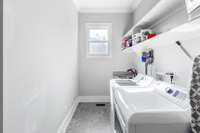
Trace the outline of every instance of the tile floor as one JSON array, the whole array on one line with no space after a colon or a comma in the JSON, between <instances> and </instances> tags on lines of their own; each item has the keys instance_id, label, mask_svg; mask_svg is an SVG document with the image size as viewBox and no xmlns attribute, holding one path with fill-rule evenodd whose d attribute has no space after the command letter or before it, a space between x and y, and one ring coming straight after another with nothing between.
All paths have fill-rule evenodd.
<instances>
[{"instance_id":1,"label":"tile floor","mask_svg":"<svg viewBox=\"0 0 200 133\"><path fill-rule=\"evenodd\" d=\"M71 122L70 123L68 128L66 131L66 133L111 133L110 114L110 105L109 103L105 103L105 106L96 106L96 104L94 103L80 103L77 108Z\"/></svg>"}]
</instances>

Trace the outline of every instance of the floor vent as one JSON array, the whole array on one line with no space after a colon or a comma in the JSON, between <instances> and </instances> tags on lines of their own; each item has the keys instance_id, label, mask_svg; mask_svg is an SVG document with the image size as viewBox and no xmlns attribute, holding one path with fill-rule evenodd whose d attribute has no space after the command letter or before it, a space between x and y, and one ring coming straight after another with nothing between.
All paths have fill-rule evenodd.
<instances>
[{"instance_id":1,"label":"floor vent","mask_svg":"<svg viewBox=\"0 0 200 133\"><path fill-rule=\"evenodd\" d=\"M96 106L105 106L105 104L96 104Z\"/></svg>"}]
</instances>

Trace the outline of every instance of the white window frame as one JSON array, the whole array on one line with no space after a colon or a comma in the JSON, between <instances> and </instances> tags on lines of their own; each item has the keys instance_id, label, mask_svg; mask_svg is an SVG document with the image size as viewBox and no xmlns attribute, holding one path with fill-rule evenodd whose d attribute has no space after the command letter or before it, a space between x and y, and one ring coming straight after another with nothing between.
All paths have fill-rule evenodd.
<instances>
[{"instance_id":1,"label":"white window frame","mask_svg":"<svg viewBox=\"0 0 200 133\"><path fill-rule=\"evenodd\" d=\"M104 57L110 57L108 58L112 57L112 48L111 50L112 46L112 23L86 23L85 28L86 26L86 49L87 47L86 52L86 54L87 58L91 58L96 57L98 58L101 57L99 58ZM92 29L108 29L108 55L104 55L103 53L103 55L99 54L89 54L89 30Z\"/></svg>"}]
</instances>

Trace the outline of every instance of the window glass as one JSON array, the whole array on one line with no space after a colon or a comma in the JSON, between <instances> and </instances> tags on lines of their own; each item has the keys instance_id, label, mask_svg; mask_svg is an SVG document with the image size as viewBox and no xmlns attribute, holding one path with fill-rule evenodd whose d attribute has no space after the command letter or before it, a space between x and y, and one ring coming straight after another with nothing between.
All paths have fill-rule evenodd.
<instances>
[{"instance_id":1,"label":"window glass","mask_svg":"<svg viewBox=\"0 0 200 133\"><path fill-rule=\"evenodd\" d=\"M108 29L90 29L89 34L89 41L108 41Z\"/></svg>"},{"instance_id":2,"label":"window glass","mask_svg":"<svg viewBox=\"0 0 200 133\"><path fill-rule=\"evenodd\" d=\"M90 56L110 56L111 52L111 30L111 24L103 24L100 23L96 24L87 24L87 42L87 55Z\"/></svg>"}]
</instances>

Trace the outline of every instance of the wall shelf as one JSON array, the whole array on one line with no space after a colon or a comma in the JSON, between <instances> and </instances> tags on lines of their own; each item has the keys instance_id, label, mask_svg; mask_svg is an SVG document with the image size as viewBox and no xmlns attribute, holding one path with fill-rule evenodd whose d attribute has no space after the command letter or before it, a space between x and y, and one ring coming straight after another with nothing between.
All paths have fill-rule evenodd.
<instances>
[{"instance_id":1,"label":"wall shelf","mask_svg":"<svg viewBox=\"0 0 200 133\"><path fill-rule=\"evenodd\" d=\"M150 39L137 44L133 46L122 50L123 53L131 53L136 52L134 53L140 54L140 52L146 48L150 48L152 46L156 44L156 39L157 41L160 35L159 35L155 37Z\"/></svg>"},{"instance_id":2,"label":"wall shelf","mask_svg":"<svg viewBox=\"0 0 200 133\"><path fill-rule=\"evenodd\" d=\"M121 51L124 53L131 53L136 52L138 55L144 49L149 48L153 48L158 46L175 45L176 45L176 41L184 42L183 43L183 45L189 44L192 40L196 40L195 39L200 37L200 19L198 19L193 21L192 21L179 26L175 28L170 30L170 31L160 34L155 37L140 43L125 49Z\"/></svg>"},{"instance_id":3,"label":"wall shelf","mask_svg":"<svg viewBox=\"0 0 200 133\"><path fill-rule=\"evenodd\" d=\"M178 6L179 4L182 0L160 0L145 16L136 24L125 34L124 33L123 37L126 37L134 33L139 29L137 28L141 29L139 28L147 28L155 23L165 16L169 14L173 11L177 9L175 8L180 6Z\"/></svg>"}]
</instances>

